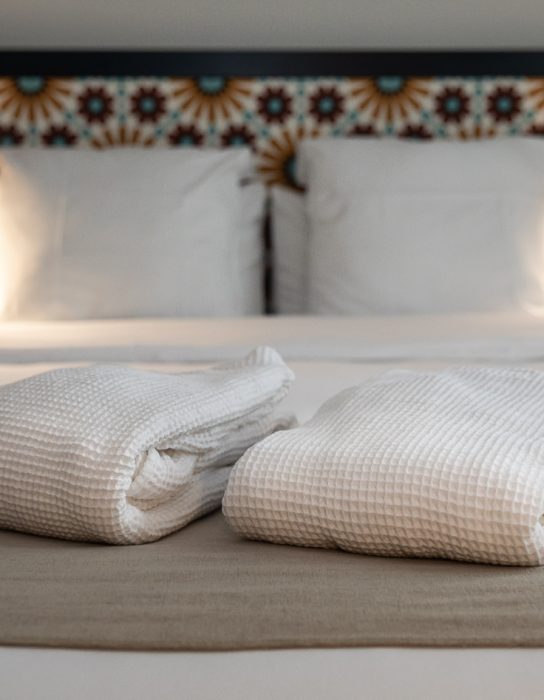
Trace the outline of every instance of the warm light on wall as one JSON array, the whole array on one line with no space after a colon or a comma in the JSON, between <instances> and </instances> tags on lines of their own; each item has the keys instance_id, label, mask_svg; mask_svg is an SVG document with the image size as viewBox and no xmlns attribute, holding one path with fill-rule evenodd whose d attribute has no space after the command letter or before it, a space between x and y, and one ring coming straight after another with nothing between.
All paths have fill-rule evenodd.
<instances>
[{"instance_id":1,"label":"warm light on wall","mask_svg":"<svg viewBox=\"0 0 544 700\"><path fill-rule=\"evenodd\" d=\"M523 300L522 305L524 311L535 317L544 318L544 312L544 203L540 207L540 212L536 214L537 218L533 220L533 224L530 228L538 230L538 236L527 236L521 231L518 236L518 240L531 242L525 244L524 252L526 269L530 270L532 281L532 289L527 290L526 298Z\"/></svg>"},{"instance_id":2,"label":"warm light on wall","mask_svg":"<svg viewBox=\"0 0 544 700\"><path fill-rule=\"evenodd\" d=\"M17 234L18 229L6 210L6 207L2 207L2 201L0 196L0 320L9 319L17 310L17 303L18 289L23 276L25 260L23 241Z\"/></svg>"},{"instance_id":3,"label":"warm light on wall","mask_svg":"<svg viewBox=\"0 0 544 700\"><path fill-rule=\"evenodd\" d=\"M7 308L10 283L9 277L10 277L9 263L10 255L5 218L0 210L0 320L5 316Z\"/></svg>"},{"instance_id":4,"label":"warm light on wall","mask_svg":"<svg viewBox=\"0 0 544 700\"><path fill-rule=\"evenodd\" d=\"M36 204L30 187L23 179L18 177L16 172L9 171L4 163L0 163L0 320L6 320L14 317L17 313L21 284L28 270L29 262L29 243L23 234L24 228L20 226L21 216L31 216L33 222L36 210ZM4 176L11 183L4 187Z\"/></svg>"},{"instance_id":5,"label":"warm light on wall","mask_svg":"<svg viewBox=\"0 0 544 700\"><path fill-rule=\"evenodd\" d=\"M2 192L0 192L0 320L4 318L6 314L8 302L9 288L11 285L9 279L10 274L9 265L10 255L8 237L8 227L7 216L5 209L2 205ZM0 168L0 176L2 174Z\"/></svg>"}]
</instances>

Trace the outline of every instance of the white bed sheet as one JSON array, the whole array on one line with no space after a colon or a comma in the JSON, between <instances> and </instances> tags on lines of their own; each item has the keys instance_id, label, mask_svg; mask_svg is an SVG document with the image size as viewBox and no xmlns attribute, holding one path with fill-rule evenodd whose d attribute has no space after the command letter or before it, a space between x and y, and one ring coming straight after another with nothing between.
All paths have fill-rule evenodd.
<instances>
[{"instance_id":1,"label":"white bed sheet","mask_svg":"<svg viewBox=\"0 0 544 700\"><path fill-rule=\"evenodd\" d=\"M393 368L437 368L463 364L519 364L544 369L544 319L521 315L475 315L463 316L373 319L288 317L206 321L142 320L94 322L0 324L0 383L7 383L54 367L94 362L121 362L165 372L177 372L242 354L257 344L269 344L280 350L298 377L286 403L303 421L310 417L321 403L337 391ZM82 651L23 648L0 648L0 700L114 697L118 700L155 697L167 700L171 698L241 700L258 697L268 699L383 698L389 700L419 698L482 698L531 700L544 697L544 649L321 649L215 653L147 653Z\"/></svg>"},{"instance_id":2,"label":"white bed sheet","mask_svg":"<svg viewBox=\"0 0 544 700\"><path fill-rule=\"evenodd\" d=\"M544 360L544 318L520 314L482 314L353 318L347 317L284 316L231 319L155 319L57 322L24 322L0 323L0 363L89 361L178 362L211 362L240 356L256 345L271 344L288 360L372 361L396 361L410 359Z\"/></svg>"}]
</instances>

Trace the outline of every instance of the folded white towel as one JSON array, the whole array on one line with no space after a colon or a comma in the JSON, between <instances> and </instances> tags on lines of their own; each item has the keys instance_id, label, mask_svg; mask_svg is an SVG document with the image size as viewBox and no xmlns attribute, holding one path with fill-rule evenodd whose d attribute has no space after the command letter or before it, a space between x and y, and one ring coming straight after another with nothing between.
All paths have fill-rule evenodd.
<instances>
[{"instance_id":1,"label":"folded white towel","mask_svg":"<svg viewBox=\"0 0 544 700\"><path fill-rule=\"evenodd\" d=\"M276 404L284 397L294 377L275 350L260 347L242 360L202 371L177 375L143 372L121 367L106 366L52 371L0 388L0 527L62 538L132 544L156 540L220 505L230 467L245 449L274 430L291 425L291 418L272 416Z\"/></svg>"},{"instance_id":2,"label":"folded white towel","mask_svg":"<svg viewBox=\"0 0 544 700\"><path fill-rule=\"evenodd\" d=\"M436 373L394 372L345 391L328 401L311 421L299 428L269 437L246 452L232 471L224 499L224 512L233 530L247 537L281 543L342 549L378 555L438 557L513 565L542 565L544 561L544 373L522 369L463 368Z\"/></svg>"}]
</instances>

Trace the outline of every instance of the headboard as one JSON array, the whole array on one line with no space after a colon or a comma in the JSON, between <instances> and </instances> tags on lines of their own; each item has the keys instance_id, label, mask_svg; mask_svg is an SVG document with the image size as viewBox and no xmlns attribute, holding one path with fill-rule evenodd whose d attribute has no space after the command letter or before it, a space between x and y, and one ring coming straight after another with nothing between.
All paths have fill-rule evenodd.
<instances>
[{"instance_id":1,"label":"headboard","mask_svg":"<svg viewBox=\"0 0 544 700\"><path fill-rule=\"evenodd\" d=\"M151 51L0 51L0 146L85 147L105 148L119 146L174 147L191 144L232 146L247 143L255 150L259 170L266 182L296 186L293 163L298 140L316 136L395 135L414 138L479 138L516 134L544 134L544 51L502 52L407 52L399 51L349 52L221 51L217 52Z\"/></svg>"},{"instance_id":2,"label":"headboard","mask_svg":"<svg viewBox=\"0 0 544 700\"><path fill-rule=\"evenodd\" d=\"M181 147L186 145L233 146L249 144L255 152L258 169L266 183L297 187L294 167L297 143L304 138L323 136L353 136L384 135L424 139L438 138L467 139L522 134L544 135L544 51L130 51L17 51L0 51L0 146L73 147L109 148L118 146ZM270 235L265 231L267 309L272 309L271 294Z\"/></svg>"}]
</instances>

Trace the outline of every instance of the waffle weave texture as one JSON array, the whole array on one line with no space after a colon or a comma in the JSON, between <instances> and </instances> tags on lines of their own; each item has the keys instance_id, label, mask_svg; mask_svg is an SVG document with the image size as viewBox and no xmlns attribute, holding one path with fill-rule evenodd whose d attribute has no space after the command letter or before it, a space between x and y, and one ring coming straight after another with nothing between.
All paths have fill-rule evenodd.
<instances>
[{"instance_id":1,"label":"waffle weave texture","mask_svg":"<svg viewBox=\"0 0 544 700\"><path fill-rule=\"evenodd\" d=\"M341 393L327 402L307 424L269 437L246 452L232 471L223 502L224 513L232 529L247 538L314 547L334 548L383 556L434 557L510 565L541 565L544 561L544 373L516 368L463 368L434 373L392 372Z\"/></svg>"},{"instance_id":2,"label":"waffle weave texture","mask_svg":"<svg viewBox=\"0 0 544 700\"><path fill-rule=\"evenodd\" d=\"M0 527L54 537L122 544L136 544L156 540L220 505L230 467L247 448L276 429L289 426L292 419L273 415L275 407L286 393L294 377L277 353L270 348L257 348L244 359L207 370L177 375L167 375L111 366L55 370L0 388Z\"/></svg>"}]
</instances>

